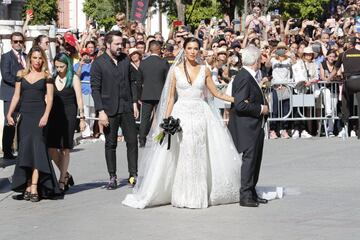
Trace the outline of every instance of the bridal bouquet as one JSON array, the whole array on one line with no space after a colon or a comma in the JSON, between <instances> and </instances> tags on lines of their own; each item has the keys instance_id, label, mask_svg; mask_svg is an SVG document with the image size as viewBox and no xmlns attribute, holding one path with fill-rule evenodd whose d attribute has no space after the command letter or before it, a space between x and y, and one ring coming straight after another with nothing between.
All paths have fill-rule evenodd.
<instances>
[{"instance_id":1,"label":"bridal bouquet","mask_svg":"<svg viewBox=\"0 0 360 240\"><path fill-rule=\"evenodd\" d=\"M169 117L163 120L163 121L159 126L164 130L158 134L155 138L155 141L159 142L160 144L161 145L165 137L165 135L168 135L168 145L167 149L169 150L170 149L171 141L171 135L173 135L177 132L181 132L182 130L181 126L180 125L180 119L176 119L171 116Z\"/></svg>"}]
</instances>

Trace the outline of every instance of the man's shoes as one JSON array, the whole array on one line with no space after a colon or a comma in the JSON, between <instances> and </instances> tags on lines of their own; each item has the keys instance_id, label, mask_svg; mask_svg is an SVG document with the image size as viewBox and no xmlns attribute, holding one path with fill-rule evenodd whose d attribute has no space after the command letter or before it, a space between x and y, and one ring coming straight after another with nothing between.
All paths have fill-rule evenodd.
<instances>
[{"instance_id":1,"label":"man's shoes","mask_svg":"<svg viewBox=\"0 0 360 240\"><path fill-rule=\"evenodd\" d=\"M259 205L259 203L258 202L251 199L251 200L244 201L240 201L240 206L245 207L258 207Z\"/></svg>"},{"instance_id":2,"label":"man's shoes","mask_svg":"<svg viewBox=\"0 0 360 240\"><path fill-rule=\"evenodd\" d=\"M110 176L110 180L107 186L106 187L107 190L115 190L117 187L117 181L116 176L112 176L111 178Z\"/></svg>"},{"instance_id":3,"label":"man's shoes","mask_svg":"<svg viewBox=\"0 0 360 240\"><path fill-rule=\"evenodd\" d=\"M137 182L137 176L135 175L130 175L129 179L128 177L128 182L131 186L135 186L135 185Z\"/></svg>"},{"instance_id":4,"label":"man's shoes","mask_svg":"<svg viewBox=\"0 0 360 240\"><path fill-rule=\"evenodd\" d=\"M10 160L12 160L16 159L16 155L15 157L14 155L10 153L11 154L4 154L3 159Z\"/></svg>"},{"instance_id":5,"label":"man's shoes","mask_svg":"<svg viewBox=\"0 0 360 240\"><path fill-rule=\"evenodd\" d=\"M139 146L140 148L144 148L146 144L146 140L144 140L140 139L139 142Z\"/></svg>"},{"instance_id":6,"label":"man's shoes","mask_svg":"<svg viewBox=\"0 0 360 240\"><path fill-rule=\"evenodd\" d=\"M268 200L266 199L262 199L264 198L257 197L256 201L260 204L267 204L268 202Z\"/></svg>"}]
</instances>

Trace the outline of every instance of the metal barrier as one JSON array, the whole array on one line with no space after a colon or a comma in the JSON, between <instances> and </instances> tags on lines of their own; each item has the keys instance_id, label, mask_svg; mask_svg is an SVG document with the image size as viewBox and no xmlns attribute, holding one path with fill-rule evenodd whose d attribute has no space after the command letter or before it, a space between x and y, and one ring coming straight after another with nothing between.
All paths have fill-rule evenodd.
<instances>
[{"instance_id":1,"label":"metal barrier","mask_svg":"<svg viewBox=\"0 0 360 240\"><path fill-rule=\"evenodd\" d=\"M277 84L266 89L265 87L264 94L268 101L270 112L267 127L270 129L271 122L298 121L318 120L318 136L320 136L321 124L325 125L324 126L326 136L328 137L328 130L332 130L334 126L334 121L339 118L339 114L337 105L341 97L342 86L343 82L331 82L321 81L305 87L304 83L298 83L298 84L286 82ZM354 106L353 113L357 113L357 103L354 97ZM357 114L349 118L352 119L358 119Z\"/></svg>"}]
</instances>

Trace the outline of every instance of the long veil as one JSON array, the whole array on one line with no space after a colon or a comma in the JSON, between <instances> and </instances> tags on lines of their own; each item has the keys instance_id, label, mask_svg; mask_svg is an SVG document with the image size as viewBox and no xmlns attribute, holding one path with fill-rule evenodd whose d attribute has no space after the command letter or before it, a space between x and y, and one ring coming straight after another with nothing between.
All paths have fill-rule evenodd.
<instances>
[{"instance_id":1,"label":"long veil","mask_svg":"<svg viewBox=\"0 0 360 240\"><path fill-rule=\"evenodd\" d=\"M168 73L152 124L148 137L147 145L141 153L139 160L138 180L133 190L133 194L128 194L122 203L129 206L137 208L142 208L149 206L161 205L170 203L172 196L172 188L177 167L177 162L180 149L179 144L175 144L177 135L174 135L174 144L172 144L170 150L166 150L167 141L166 137L162 146L153 139L161 130L159 125L165 116L167 110L170 91L175 69L179 64L184 61L184 50L181 50L175 60ZM213 103L213 97L205 86L203 94L203 98L208 106L203 108L206 127L206 134L208 162L210 167L208 169L208 182L209 204L213 205L230 203L239 201L240 177L241 159L233 143L232 138L223 121L219 111ZM273 198L277 197L274 194Z\"/></svg>"},{"instance_id":2,"label":"long veil","mask_svg":"<svg viewBox=\"0 0 360 240\"><path fill-rule=\"evenodd\" d=\"M149 133L147 137L147 143L139 159L139 164L138 170L139 168L138 177L138 182L134 188L135 193L142 185L142 181L145 174L149 170L149 166L155 163L152 163L152 159L156 158L155 153L156 155L160 148L160 144L154 141L155 136L161 132L160 124L164 118L167 110L168 102L168 98L170 93L170 89L172 81L172 77L174 73L174 68L178 65L184 61L184 49L181 49L170 68L167 75L158 105L157 106L153 119L152 125Z\"/></svg>"}]
</instances>

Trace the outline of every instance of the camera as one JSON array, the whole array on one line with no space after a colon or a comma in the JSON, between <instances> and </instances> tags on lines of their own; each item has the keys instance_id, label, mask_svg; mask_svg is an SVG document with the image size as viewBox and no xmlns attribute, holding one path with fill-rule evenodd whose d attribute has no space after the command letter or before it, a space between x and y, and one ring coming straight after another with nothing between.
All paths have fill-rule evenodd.
<instances>
[{"instance_id":1,"label":"camera","mask_svg":"<svg viewBox=\"0 0 360 240\"><path fill-rule=\"evenodd\" d=\"M91 59L84 59L84 62L87 64L91 63Z\"/></svg>"}]
</instances>

